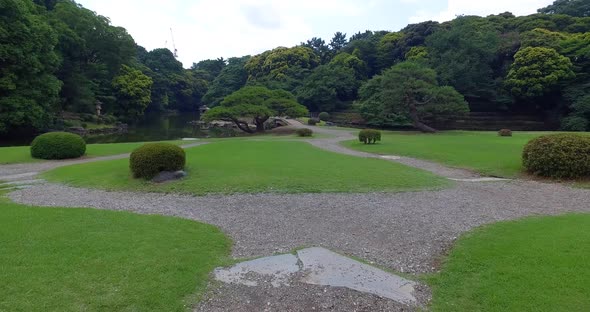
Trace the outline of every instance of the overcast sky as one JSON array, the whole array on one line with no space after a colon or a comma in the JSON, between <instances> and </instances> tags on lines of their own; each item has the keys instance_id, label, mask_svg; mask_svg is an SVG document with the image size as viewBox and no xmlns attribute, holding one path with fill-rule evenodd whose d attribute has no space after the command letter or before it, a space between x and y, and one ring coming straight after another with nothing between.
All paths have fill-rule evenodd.
<instances>
[{"instance_id":1,"label":"overcast sky","mask_svg":"<svg viewBox=\"0 0 590 312\"><path fill-rule=\"evenodd\" d=\"M125 27L138 43L149 50L162 47L172 48L170 28L172 28L180 61L187 67L200 60L212 58L253 55L278 46L293 46L314 36L321 37L328 42L335 31L341 31L350 35L363 30L398 30L409 24L428 20L447 21L460 14L485 16L509 11L517 15L528 15L553 2L553 0L78 0L83 6L109 18L114 25Z\"/></svg>"}]
</instances>

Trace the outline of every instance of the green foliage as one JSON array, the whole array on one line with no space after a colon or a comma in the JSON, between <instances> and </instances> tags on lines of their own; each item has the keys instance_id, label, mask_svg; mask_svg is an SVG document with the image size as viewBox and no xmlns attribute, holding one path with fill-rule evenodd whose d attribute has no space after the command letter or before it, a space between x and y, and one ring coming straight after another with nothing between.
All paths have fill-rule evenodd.
<instances>
[{"instance_id":1,"label":"green foliage","mask_svg":"<svg viewBox=\"0 0 590 312\"><path fill-rule=\"evenodd\" d=\"M462 96L451 87L441 87L437 85L436 73L431 69L419 63L403 62L386 71L381 75L375 77L362 87L360 91L360 111L369 124L379 126L395 126L411 124L423 131L431 132L435 130L424 124L424 118L432 116L439 118L450 118L468 112L468 107Z\"/></svg>"},{"instance_id":2,"label":"green foliage","mask_svg":"<svg viewBox=\"0 0 590 312\"><path fill-rule=\"evenodd\" d=\"M511 130L509 129L501 129L500 131L499 129L498 135L502 137L512 137L512 135L513 135Z\"/></svg>"},{"instance_id":3,"label":"green foliage","mask_svg":"<svg viewBox=\"0 0 590 312\"><path fill-rule=\"evenodd\" d=\"M590 137L588 136L573 134L557 134L544 136L531 140L525 147L523 153L523 165L530 173L542 176L556 178L585 178L590 177Z\"/></svg>"},{"instance_id":4,"label":"green foliage","mask_svg":"<svg viewBox=\"0 0 590 312\"><path fill-rule=\"evenodd\" d=\"M567 117L566 117L561 120L561 129L565 131L583 132L588 130L590 126L590 122L585 118L580 116L576 116L575 115Z\"/></svg>"},{"instance_id":5,"label":"green foliage","mask_svg":"<svg viewBox=\"0 0 590 312\"><path fill-rule=\"evenodd\" d=\"M83 138L75 134L63 132L53 132L49 133L43 134L35 138L31 144L31 148L30 150L32 158L54 160L77 158L83 156L86 152L86 144Z\"/></svg>"},{"instance_id":6,"label":"green foliage","mask_svg":"<svg viewBox=\"0 0 590 312\"><path fill-rule=\"evenodd\" d=\"M294 71L300 71L317 67L320 63L319 57L315 54L313 50L309 48L301 46L290 48L281 47L268 51L256 56L252 57L244 66L249 75L249 80L253 81L260 80L264 81L266 79L271 80L286 81L294 75Z\"/></svg>"},{"instance_id":7,"label":"green foliage","mask_svg":"<svg viewBox=\"0 0 590 312\"><path fill-rule=\"evenodd\" d=\"M376 142L381 141L381 137L382 137L381 131L370 129L365 129L360 131L358 137L359 137L359 141L365 144L376 144Z\"/></svg>"},{"instance_id":8,"label":"green foliage","mask_svg":"<svg viewBox=\"0 0 590 312\"><path fill-rule=\"evenodd\" d=\"M389 68L399 61L403 60L404 55L403 48L401 43L405 35L401 32L393 32L385 35L381 38L377 46L377 67L379 71Z\"/></svg>"},{"instance_id":9,"label":"green foliage","mask_svg":"<svg viewBox=\"0 0 590 312\"><path fill-rule=\"evenodd\" d=\"M271 90L264 87L254 87L252 86L243 88L226 97L219 106L208 111L202 116L202 120L210 122L216 120L220 120L232 122L242 130L249 133L264 131L264 123L272 116L279 116L300 117L309 113L305 107L297 103L293 94L283 90ZM252 130L248 124L243 118L250 118L256 126L256 130Z\"/></svg>"},{"instance_id":10,"label":"green foliage","mask_svg":"<svg viewBox=\"0 0 590 312\"><path fill-rule=\"evenodd\" d=\"M54 73L59 63L55 48L58 41L57 34L41 16L35 15L36 8L30 1L14 0L0 0L0 134L14 132L18 129L25 129L32 128L38 130L47 127L58 102L58 94L62 83L55 78Z\"/></svg>"},{"instance_id":11,"label":"green foliage","mask_svg":"<svg viewBox=\"0 0 590 312\"><path fill-rule=\"evenodd\" d=\"M320 120L313 118L309 118L307 122L307 124L311 126L315 126L320 123Z\"/></svg>"},{"instance_id":12,"label":"green foliage","mask_svg":"<svg viewBox=\"0 0 590 312\"><path fill-rule=\"evenodd\" d=\"M346 103L355 99L357 94L360 83L355 77L353 69L336 65L323 65L319 67L310 75L304 80L302 86L296 89L297 99L311 111L332 111L346 108Z\"/></svg>"},{"instance_id":13,"label":"green foliage","mask_svg":"<svg viewBox=\"0 0 590 312\"><path fill-rule=\"evenodd\" d=\"M250 58L249 55L241 58L230 58L228 61L228 65L223 68L220 73L209 86L209 87L202 99L203 103L211 107L217 106L227 96L240 89L246 84L248 77L248 72L244 67Z\"/></svg>"},{"instance_id":14,"label":"green foliage","mask_svg":"<svg viewBox=\"0 0 590 312\"><path fill-rule=\"evenodd\" d=\"M497 86L494 79L494 72L492 68L492 63L495 59L500 40L499 33L492 23L482 17L459 17L451 22L451 27L437 31L427 38L428 54L431 64L438 73L442 84L452 86L467 98L482 98L488 100L495 100Z\"/></svg>"},{"instance_id":15,"label":"green foliage","mask_svg":"<svg viewBox=\"0 0 590 312\"><path fill-rule=\"evenodd\" d=\"M318 117L320 120L321 121L328 121L330 118L330 114L326 112L321 112Z\"/></svg>"},{"instance_id":16,"label":"green foliage","mask_svg":"<svg viewBox=\"0 0 590 312\"><path fill-rule=\"evenodd\" d=\"M116 90L119 101L119 107L120 115L124 116L130 120L135 120L141 116L143 116L145 110L151 102L151 89L153 82L151 78L145 75L139 70L123 65L119 76L115 77L112 83L114 90Z\"/></svg>"},{"instance_id":17,"label":"green foliage","mask_svg":"<svg viewBox=\"0 0 590 312\"><path fill-rule=\"evenodd\" d=\"M151 179L163 171L172 171L172 172L184 169L186 161L185 151L181 148L175 145L166 143L148 143L138 148L131 153L129 161L129 166L134 177L135 178Z\"/></svg>"},{"instance_id":18,"label":"green foliage","mask_svg":"<svg viewBox=\"0 0 590 312\"><path fill-rule=\"evenodd\" d=\"M557 87L559 83L567 79L574 77L571 61L566 57L561 55L553 49L540 47L527 47L520 50L516 53L514 62L507 77L506 84L514 95L521 97L537 97L541 96Z\"/></svg>"},{"instance_id":19,"label":"green foliage","mask_svg":"<svg viewBox=\"0 0 590 312\"><path fill-rule=\"evenodd\" d=\"M556 0L550 5L544 8L538 10L539 13L550 14L564 14L577 17L590 17L590 3L585 0Z\"/></svg>"},{"instance_id":20,"label":"green foliage","mask_svg":"<svg viewBox=\"0 0 590 312\"><path fill-rule=\"evenodd\" d=\"M296 134L300 137L312 137L313 135L313 130L306 128L301 128L296 130Z\"/></svg>"}]
</instances>

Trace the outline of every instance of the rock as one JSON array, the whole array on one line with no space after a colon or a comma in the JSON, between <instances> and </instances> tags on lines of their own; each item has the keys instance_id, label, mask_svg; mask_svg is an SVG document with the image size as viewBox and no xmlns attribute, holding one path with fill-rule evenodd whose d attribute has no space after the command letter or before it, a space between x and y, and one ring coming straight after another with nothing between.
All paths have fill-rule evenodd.
<instances>
[{"instance_id":1,"label":"rock","mask_svg":"<svg viewBox=\"0 0 590 312\"><path fill-rule=\"evenodd\" d=\"M159 183L161 183L169 181L178 180L186 176L187 174L186 172L181 170L181 171L172 172L168 171L164 171L159 173L157 176L152 179L152 182Z\"/></svg>"}]
</instances>

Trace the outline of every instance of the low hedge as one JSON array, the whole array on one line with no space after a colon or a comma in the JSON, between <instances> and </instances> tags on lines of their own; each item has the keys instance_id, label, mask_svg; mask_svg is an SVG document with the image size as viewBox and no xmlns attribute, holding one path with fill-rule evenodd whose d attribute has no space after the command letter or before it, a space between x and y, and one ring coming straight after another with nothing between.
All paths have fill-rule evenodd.
<instances>
[{"instance_id":1,"label":"low hedge","mask_svg":"<svg viewBox=\"0 0 590 312\"><path fill-rule=\"evenodd\" d=\"M365 144L374 144L379 141L381 141L381 132L377 130L368 129L364 129L359 132L359 141L364 143Z\"/></svg>"},{"instance_id":2,"label":"low hedge","mask_svg":"<svg viewBox=\"0 0 590 312\"><path fill-rule=\"evenodd\" d=\"M330 114L326 112L321 112L318 117L320 121L328 121L330 117Z\"/></svg>"},{"instance_id":3,"label":"low hedge","mask_svg":"<svg viewBox=\"0 0 590 312\"><path fill-rule=\"evenodd\" d=\"M78 158L82 156L86 153L86 144L83 138L76 134L65 132L49 132L41 135L35 138L31 144L31 150L30 148L31 156L34 158L50 160L56 160Z\"/></svg>"},{"instance_id":4,"label":"low hedge","mask_svg":"<svg viewBox=\"0 0 590 312\"><path fill-rule=\"evenodd\" d=\"M321 122L319 120L314 118L310 118L308 121L308 125L310 125L314 126L318 124L319 123Z\"/></svg>"},{"instance_id":5,"label":"low hedge","mask_svg":"<svg viewBox=\"0 0 590 312\"><path fill-rule=\"evenodd\" d=\"M501 129L498 133L499 136L504 137L512 137L512 131L509 129Z\"/></svg>"},{"instance_id":6,"label":"low hedge","mask_svg":"<svg viewBox=\"0 0 590 312\"><path fill-rule=\"evenodd\" d=\"M138 148L131 153L130 160L130 168L134 178L152 179L161 172L166 171L174 172L184 169L186 161L185 151L178 146L167 143L148 143Z\"/></svg>"},{"instance_id":7,"label":"low hedge","mask_svg":"<svg viewBox=\"0 0 590 312\"><path fill-rule=\"evenodd\" d=\"M525 146L523 153L523 164L527 171L540 176L556 178L583 178L590 177L590 136L574 134L557 134L538 137L532 140Z\"/></svg>"},{"instance_id":8,"label":"low hedge","mask_svg":"<svg viewBox=\"0 0 590 312\"><path fill-rule=\"evenodd\" d=\"M296 130L296 134L300 137L309 137L313 136L313 131L310 129L305 128L301 128Z\"/></svg>"}]
</instances>

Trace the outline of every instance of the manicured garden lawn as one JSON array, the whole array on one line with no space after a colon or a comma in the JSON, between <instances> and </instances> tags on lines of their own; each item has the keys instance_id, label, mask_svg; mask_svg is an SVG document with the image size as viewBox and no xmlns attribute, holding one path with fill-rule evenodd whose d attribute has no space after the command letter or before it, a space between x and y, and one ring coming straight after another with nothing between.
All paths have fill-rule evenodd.
<instances>
[{"instance_id":1,"label":"manicured garden lawn","mask_svg":"<svg viewBox=\"0 0 590 312\"><path fill-rule=\"evenodd\" d=\"M140 142L138 143L123 143L101 144L88 144L86 154L87 157L96 157L114 155L128 153L132 151L136 148L146 143L144 142ZM0 164L30 163L33 162L42 161L31 157L30 152L30 146L17 146L15 147L0 147ZM170 143L180 145L194 143L190 141L182 141L167 141Z\"/></svg>"},{"instance_id":2,"label":"manicured garden lawn","mask_svg":"<svg viewBox=\"0 0 590 312\"><path fill-rule=\"evenodd\" d=\"M130 178L128 159L90 163L59 168L44 174L44 178L65 183L70 185L115 190L124 190L185 193L201 195L208 193L258 193L263 192L282 193L359 192L401 191L447 187L450 182L427 172L378 159L366 159L324 151L303 142L294 142L273 140L267 141L250 141L229 139L186 150L188 176L183 180L159 185Z\"/></svg>"},{"instance_id":3,"label":"manicured garden lawn","mask_svg":"<svg viewBox=\"0 0 590 312\"><path fill-rule=\"evenodd\" d=\"M187 311L186 306L197 301L198 293L206 287L210 271L216 267L227 263L231 246L230 240L216 227L192 221L169 217L139 215L123 212L104 211L88 209L42 208L25 206L9 203L0 199L0 295L0 311Z\"/></svg>"},{"instance_id":4,"label":"manicured garden lawn","mask_svg":"<svg viewBox=\"0 0 590 312\"><path fill-rule=\"evenodd\" d=\"M435 134L425 134L394 132L383 132L382 142L374 145L365 145L357 141L350 141L342 143L347 147L371 153L397 155L412 157L434 161L456 167L471 169L486 175L504 177L516 177L522 170L521 156L524 145L533 138L546 134L548 132L515 132L513 137L501 137L495 132L448 131Z\"/></svg>"},{"instance_id":5,"label":"manicured garden lawn","mask_svg":"<svg viewBox=\"0 0 590 312\"><path fill-rule=\"evenodd\" d=\"M590 246L590 215L575 214L556 217L538 217L508 222L503 222L480 228L460 238L442 268L442 272L430 279L433 289L432 311L587 311L590 306Z\"/></svg>"}]
</instances>

